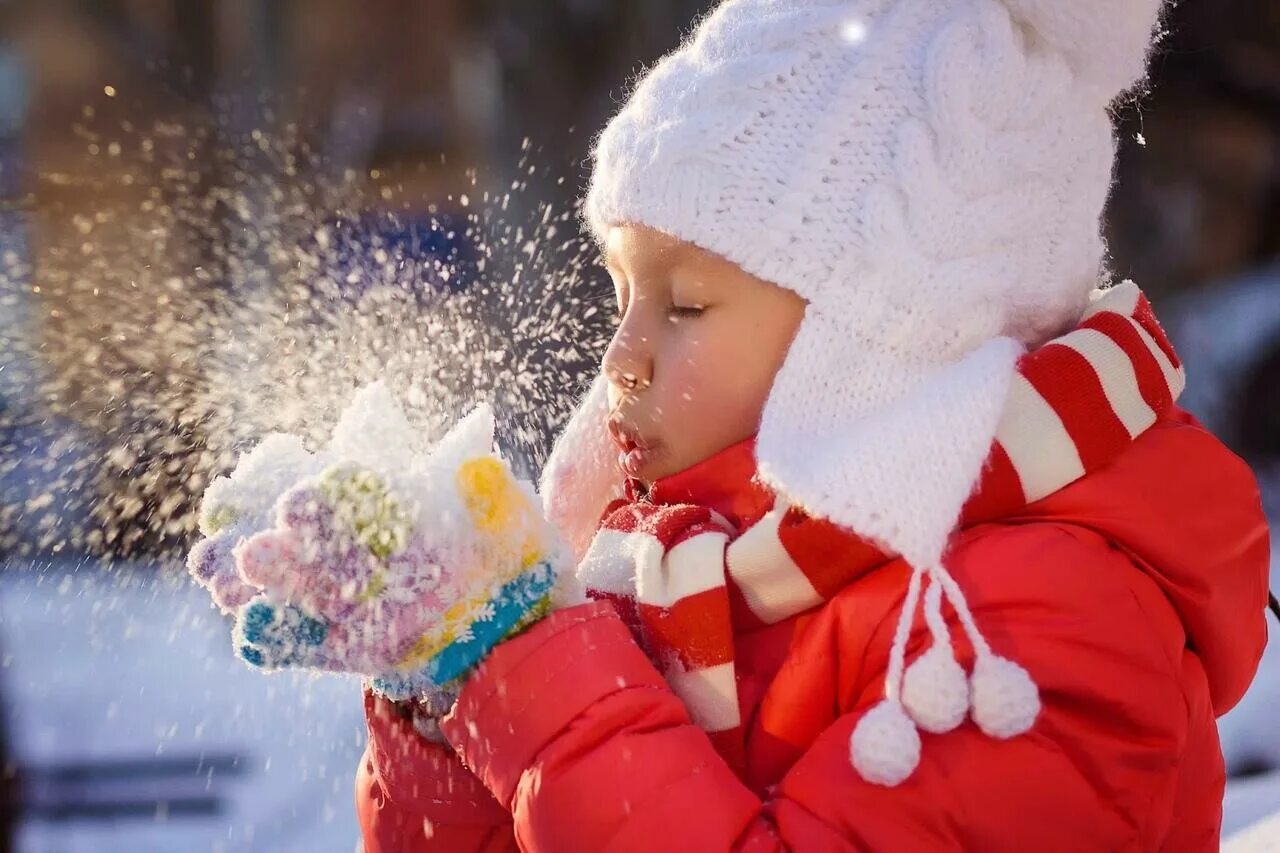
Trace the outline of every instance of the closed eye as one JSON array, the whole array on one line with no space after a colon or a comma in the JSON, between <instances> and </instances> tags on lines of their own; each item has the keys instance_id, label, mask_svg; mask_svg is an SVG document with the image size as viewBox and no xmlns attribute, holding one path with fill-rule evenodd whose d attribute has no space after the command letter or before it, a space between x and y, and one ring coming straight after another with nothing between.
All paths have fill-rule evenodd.
<instances>
[{"instance_id":1,"label":"closed eye","mask_svg":"<svg viewBox=\"0 0 1280 853\"><path fill-rule=\"evenodd\" d=\"M705 307L700 305L692 306L678 306L672 305L668 311L668 315L673 321L681 319L693 319L701 316L706 311Z\"/></svg>"}]
</instances>

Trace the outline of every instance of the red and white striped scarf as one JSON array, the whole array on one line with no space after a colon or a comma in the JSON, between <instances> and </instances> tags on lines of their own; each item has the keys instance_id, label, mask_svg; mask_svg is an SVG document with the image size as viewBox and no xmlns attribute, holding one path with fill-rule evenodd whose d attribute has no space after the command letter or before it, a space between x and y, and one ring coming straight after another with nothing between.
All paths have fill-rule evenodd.
<instances>
[{"instance_id":1,"label":"red and white striped scarf","mask_svg":"<svg viewBox=\"0 0 1280 853\"><path fill-rule=\"evenodd\" d=\"M692 717L730 761L741 758L743 735L734 668L734 632L776 623L827 602L853 579L893 558L852 532L767 498L754 516L731 520L706 507L662 502L660 480L648 496L640 496L629 483L628 498L611 503L577 573L589 597L613 600ZM999 517L1047 496L1108 463L1171 408L1185 385L1184 371L1145 297L1130 281L1106 291L1093 302L1076 329L1021 358L984 473L961 516L960 527Z\"/></svg>"}]
</instances>

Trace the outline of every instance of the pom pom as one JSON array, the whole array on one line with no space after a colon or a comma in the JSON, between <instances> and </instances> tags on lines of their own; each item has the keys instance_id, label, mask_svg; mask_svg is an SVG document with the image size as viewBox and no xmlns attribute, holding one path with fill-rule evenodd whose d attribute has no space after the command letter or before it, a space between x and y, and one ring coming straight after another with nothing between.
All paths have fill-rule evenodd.
<instances>
[{"instance_id":1,"label":"pom pom","mask_svg":"<svg viewBox=\"0 0 1280 853\"><path fill-rule=\"evenodd\" d=\"M1145 77L1146 59L1164 0L1012 0L1003 0L1014 20L1030 28L1064 58L1076 73L1100 88L1108 100Z\"/></svg>"},{"instance_id":2,"label":"pom pom","mask_svg":"<svg viewBox=\"0 0 1280 853\"><path fill-rule=\"evenodd\" d=\"M935 644L912 664L906 672L902 694L903 705L919 727L932 733L944 733L956 728L966 717L970 704L969 678L955 659L950 646Z\"/></svg>"},{"instance_id":3,"label":"pom pom","mask_svg":"<svg viewBox=\"0 0 1280 853\"><path fill-rule=\"evenodd\" d=\"M1026 670L1010 660L994 655L989 655L979 659L975 666L972 681L972 697L973 717L978 726L988 735L997 738L1010 738L1028 731L1034 723L1040 711L1040 701L1037 687Z\"/></svg>"},{"instance_id":4,"label":"pom pom","mask_svg":"<svg viewBox=\"0 0 1280 853\"><path fill-rule=\"evenodd\" d=\"M921 743L918 730L899 703L887 699L873 708L859 721L852 735L850 746L851 761L856 771L869 782L891 787L907 779L919 764Z\"/></svg>"}]
</instances>

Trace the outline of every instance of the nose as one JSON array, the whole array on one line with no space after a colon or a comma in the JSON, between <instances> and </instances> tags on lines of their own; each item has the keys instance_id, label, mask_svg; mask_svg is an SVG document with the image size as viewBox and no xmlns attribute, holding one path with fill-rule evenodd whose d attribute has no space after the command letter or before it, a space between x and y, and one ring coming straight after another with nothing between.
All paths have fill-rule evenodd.
<instances>
[{"instance_id":1,"label":"nose","mask_svg":"<svg viewBox=\"0 0 1280 853\"><path fill-rule=\"evenodd\" d=\"M632 312L631 316L625 318L615 333L602 361L602 367L610 383L624 394L633 394L647 387L652 382L653 361L648 338L632 319L637 312Z\"/></svg>"}]
</instances>

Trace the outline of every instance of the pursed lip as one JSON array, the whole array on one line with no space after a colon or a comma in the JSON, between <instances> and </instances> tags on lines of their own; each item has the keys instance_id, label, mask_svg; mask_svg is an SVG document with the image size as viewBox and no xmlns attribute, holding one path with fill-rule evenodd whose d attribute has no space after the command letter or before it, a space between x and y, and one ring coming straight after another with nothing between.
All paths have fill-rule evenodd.
<instances>
[{"instance_id":1,"label":"pursed lip","mask_svg":"<svg viewBox=\"0 0 1280 853\"><path fill-rule=\"evenodd\" d=\"M618 464L623 473L631 477L642 478L646 470L662 455L661 446L640 434L637 429L618 418L611 417L608 422L610 437L619 450Z\"/></svg>"},{"instance_id":2,"label":"pursed lip","mask_svg":"<svg viewBox=\"0 0 1280 853\"><path fill-rule=\"evenodd\" d=\"M644 438L637 429L615 417L611 417L608 421L608 428L611 438L616 446L624 453L629 453L635 450L653 450L653 444Z\"/></svg>"}]
</instances>

